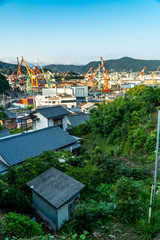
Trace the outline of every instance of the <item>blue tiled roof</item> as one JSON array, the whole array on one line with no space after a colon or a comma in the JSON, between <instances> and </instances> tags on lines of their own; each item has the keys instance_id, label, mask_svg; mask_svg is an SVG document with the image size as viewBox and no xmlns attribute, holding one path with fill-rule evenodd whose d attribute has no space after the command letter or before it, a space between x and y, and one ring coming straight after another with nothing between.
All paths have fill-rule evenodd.
<instances>
[{"instance_id":1,"label":"blue tiled roof","mask_svg":"<svg viewBox=\"0 0 160 240\"><path fill-rule=\"evenodd\" d=\"M23 162L26 158L27 157L35 157L42 153L45 151L54 150L62 148L68 146L68 145L76 143L76 139L65 132L60 128L57 126L52 126L54 127L50 127L30 132L11 136L11 137L4 138L0 139L0 154L6 161L9 165L14 165Z\"/></svg>"},{"instance_id":2,"label":"blue tiled roof","mask_svg":"<svg viewBox=\"0 0 160 240\"><path fill-rule=\"evenodd\" d=\"M35 111L37 111L41 114L48 119L51 118L62 116L70 114L70 112L61 106L59 105L50 107L43 108L39 108Z\"/></svg>"},{"instance_id":3,"label":"blue tiled roof","mask_svg":"<svg viewBox=\"0 0 160 240\"><path fill-rule=\"evenodd\" d=\"M81 114L77 115L72 115L68 116L68 120L70 123L72 127L78 126L80 124L84 124L88 119L89 121L89 114Z\"/></svg>"},{"instance_id":4,"label":"blue tiled roof","mask_svg":"<svg viewBox=\"0 0 160 240\"><path fill-rule=\"evenodd\" d=\"M0 131L0 138L7 137L5 136L10 136L12 134L7 130L9 129L5 129L5 130Z\"/></svg>"},{"instance_id":5,"label":"blue tiled roof","mask_svg":"<svg viewBox=\"0 0 160 240\"><path fill-rule=\"evenodd\" d=\"M7 110L5 111L8 116L9 119L13 119L17 117L17 114L16 113L9 110Z\"/></svg>"}]
</instances>

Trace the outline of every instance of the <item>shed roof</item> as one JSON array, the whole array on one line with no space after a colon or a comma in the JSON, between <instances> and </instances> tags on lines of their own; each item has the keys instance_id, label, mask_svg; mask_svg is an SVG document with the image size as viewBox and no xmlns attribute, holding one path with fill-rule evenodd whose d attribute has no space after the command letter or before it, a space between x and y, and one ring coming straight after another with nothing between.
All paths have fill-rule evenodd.
<instances>
[{"instance_id":1,"label":"shed roof","mask_svg":"<svg viewBox=\"0 0 160 240\"><path fill-rule=\"evenodd\" d=\"M40 108L36 109L36 112L38 112L48 119L51 118L62 116L70 114L71 113L60 105L55 105L57 106L48 107Z\"/></svg>"},{"instance_id":2,"label":"shed roof","mask_svg":"<svg viewBox=\"0 0 160 240\"><path fill-rule=\"evenodd\" d=\"M27 183L28 186L46 200L52 205L56 208L58 208L65 204L68 201L81 190L85 187L85 185L69 176L62 172L52 167L37 177L28 182Z\"/></svg>"},{"instance_id":3,"label":"shed roof","mask_svg":"<svg viewBox=\"0 0 160 240\"><path fill-rule=\"evenodd\" d=\"M82 107L80 108L84 109L88 109L94 106L95 104L96 103L88 102L86 104L82 105Z\"/></svg>"},{"instance_id":4,"label":"shed roof","mask_svg":"<svg viewBox=\"0 0 160 240\"><path fill-rule=\"evenodd\" d=\"M13 135L9 137L0 139L0 154L9 165L14 165L22 162L25 161L26 157L35 157L42 153L45 151L54 150L62 148L68 146L77 142L75 138L71 136L67 133L57 126L52 126L54 127L50 127L29 132L16 135Z\"/></svg>"},{"instance_id":5,"label":"shed roof","mask_svg":"<svg viewBox=\"0 0 160 240\"><path fill-rule=\"evenodd\" d=\"M0 138L7 137L5 136L10 136L12 134L7 130L9 129L5 129L5 130L0 131Z\"/></svg>"}]
</instances>

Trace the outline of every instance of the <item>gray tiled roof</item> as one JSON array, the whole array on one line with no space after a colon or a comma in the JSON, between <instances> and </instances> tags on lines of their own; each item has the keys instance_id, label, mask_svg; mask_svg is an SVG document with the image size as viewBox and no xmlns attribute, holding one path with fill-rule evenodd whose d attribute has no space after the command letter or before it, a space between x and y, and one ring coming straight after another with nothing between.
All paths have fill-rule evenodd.
<instances>
[{"instance_id":1,"label":"gray tiled roof","mask_svg":"<svg viewBox=\"0 0 160 240\"><path fill-rule=\"evenodd\" d=\"M0 156L2 156L6 161L9 165L14 165L18 163L20 163L24 161L26 157L35 157L42 153L45 151L54 150L62 148L68 146L68 145L76 143L76 139L67 133L57 126L52 126L54 127L50 127L30 132L16 135L13 135L10 137L0 139Z\"/></svg>"},{"instance_id":2,"label":"gray tiled roof","mask_svg":"<svg viewBox=\"0 0 160 240\"><path fill-rule=\"evenodd\" d=\"M37 111L41 114L48 119L51 118L62 116L70 114L70 112L61 106L59 105L57 105L55 106L43 108L39 108L35 111Z\"/></svg>"},{"instance_id":3,"label":"gray tiled roof","mask_svg":"<svg viewBox=\"0 0 160 240\"><path fill-rule=\"evenodd\" d=\"M5 136L10 136L12 134L7 130L9 129L5 129L5 130L0 131L0 138L7 137Z\"/></svg>"},{"instance_id":4,"label":"gray tiled roof","mask_svg":"<svg viewBox=\"0 0 160 240\"><path fill-rule=\"evenodd\" d=\"M80 114L78 115L72 115L68 116L68 120L70 123L72 127L79 126L77 125L82 124L89 120L89 114Z\"/></svg>"},{"instance_id":5,"label":"gray tiled roof","mask_svg":"<svg viewBox=\"0 0 160 240\"><path fill-rule=\"evenodd\" d=\"M76 180L53 167L41 174L37 177L28 182L27 184L30 188L41 196L56 208L60 207L64 204L80 191L82 189L86 186L85 185Z\"/></svg>"}]
</instances>

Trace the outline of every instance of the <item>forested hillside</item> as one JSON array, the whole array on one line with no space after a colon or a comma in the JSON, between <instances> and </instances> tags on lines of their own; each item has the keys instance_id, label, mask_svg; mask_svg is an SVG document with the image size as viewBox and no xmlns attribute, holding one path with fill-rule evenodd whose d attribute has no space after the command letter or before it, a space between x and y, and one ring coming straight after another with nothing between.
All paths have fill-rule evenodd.
<instances>
[{"instance_id":1,"label":"forested hillside","mask_svg":"<svg viewBox=\"0 0 160 240\"><path fill-rule=\"evenodd\" d=\"M138 71L140 72L144 66L146 66L146 70L144 71L156 71L158 67L160 64L160 60L145 60L135 59L127 57L123 57L123 58L111 60L107 60L107 61L105 64L106 69L107 69L110 71L120 72L125 71L129 72L131 71L135 72ZM94 69L96 69L98 64L102 64L101 63L100 61L94 61L84 65L79 66L73 65L65 65L51 64L46 66L46 68L47 68L54 72L58 72L71 71L79 73L86 73L91 67Z\"/></svg>"},{"instance_id":2,"label":"forested hillside","mask_svg":"<svg viewBox=\"0 0 160 240\"><path fill-rule=\"evenodd\" d=\"M122 156L126 158L135 158L135 154L139 158L146 158L144 159L150 158L154 155L156 139L157 109L160 105L160 88L153 88L142 85L133 88L127 92L127 96L124 98L119 98L114 101L110 103L99 104L97 109L93 109L88 124L80 126L84 129L74 128L74 134L80 135L85 133L88 139L92 138L93 142L99 146L105 151L109 154L113 156Z\"/></svg>"},{"instance_id":3,"label":"forested hillside","mask_svg":"<svg viewBox=\"0 0 160 240\"><path fill-rule=\"evenodd\" d=\"M9 83L4 76L0 73L0 94L4 94L2 93L8 94L8 93L10 89Z\"/></svg>"}]
</instances>

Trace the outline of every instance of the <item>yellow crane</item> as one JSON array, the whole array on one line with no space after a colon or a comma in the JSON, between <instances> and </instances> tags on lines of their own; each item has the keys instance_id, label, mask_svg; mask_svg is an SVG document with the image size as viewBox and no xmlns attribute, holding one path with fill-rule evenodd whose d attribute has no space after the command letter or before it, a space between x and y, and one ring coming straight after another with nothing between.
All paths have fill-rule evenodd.
<instances>
[{"instance_id":1,"label":"yellow crane","mask_svg":"<svg viewBox=\"0 0 160 240\"><path fill-rule=\"evenodd\" d=\"M157 72L152 72L152 82L153 86L155 83L156 85L155 76L159 70L160 69L160 65L159 65L156 71Z\"/></svg>"}]
</instances>

